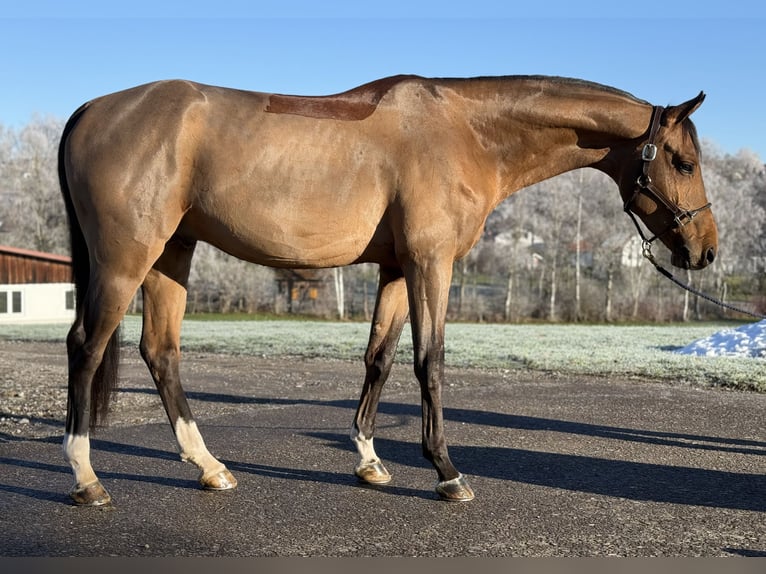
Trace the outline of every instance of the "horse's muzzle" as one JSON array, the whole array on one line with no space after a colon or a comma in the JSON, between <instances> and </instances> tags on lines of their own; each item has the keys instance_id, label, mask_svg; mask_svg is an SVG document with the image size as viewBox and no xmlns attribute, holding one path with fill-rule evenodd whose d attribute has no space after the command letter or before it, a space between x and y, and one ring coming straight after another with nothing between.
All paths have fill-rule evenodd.
<instances>
[{"instance_id":1,"label":"horse's muzzle","mask_svg":"<svg viewBox=\"0 0 766 574\"><path fill-rule=\"evenodd\" d=\"M694 257L685 245L672 253L671 260L672 265L679 268L697 270L702 269L713 263L716 257L716 247L712 246L702 249L699 256Z\"/></svg>"}]
</instances>

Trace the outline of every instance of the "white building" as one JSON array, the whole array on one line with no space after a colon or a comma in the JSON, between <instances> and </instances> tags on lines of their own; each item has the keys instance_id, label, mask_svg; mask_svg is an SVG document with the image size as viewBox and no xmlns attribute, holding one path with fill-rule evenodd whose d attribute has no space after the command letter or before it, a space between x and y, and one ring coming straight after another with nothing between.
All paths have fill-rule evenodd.
<instances>
[{"instance_id":1,"label":"white building","mask_svg":"<svg viewBox=\"0 0 766 574\"><path fill-rule=\"evenodd\" d=\"M71 261L69 257L6 246L0 246L0 328L4 324L73 322L75 313L74 286L71 281Z\"/></svg>"}]
</instances>

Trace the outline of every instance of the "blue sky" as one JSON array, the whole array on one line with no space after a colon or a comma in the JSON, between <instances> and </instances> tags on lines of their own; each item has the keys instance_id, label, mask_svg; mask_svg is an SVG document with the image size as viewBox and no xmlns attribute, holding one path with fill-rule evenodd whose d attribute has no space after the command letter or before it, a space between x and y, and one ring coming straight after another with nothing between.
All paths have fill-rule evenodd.
<instances>
[{"instance_id":1,"label":"blue sky","mask_svg":"<svg viewBox=\"0 0 766 574\"><path fill-rule=\"evenodd\" d=\"M96 96L157 79L180 78L252 90L310 94L336 93L379 77L401 73L440 76L543 74L577 77L621 88L656 104L679 103L705 90L707 99L694 118L701 136L712 140L727 154L750 148L766 162L766 91L766 10L746 2L696 8L697 0L675 0L668 9L665 2L565 1L536 1L520 7L517 2L478 0L469 2L389 0L385 2L284 0L280 2L135 1L118 5L102 1L26 0L21 6L0 8L0 124L19 128L37 115L65 118L81 103Z\"/></svg>"}]
</instances>

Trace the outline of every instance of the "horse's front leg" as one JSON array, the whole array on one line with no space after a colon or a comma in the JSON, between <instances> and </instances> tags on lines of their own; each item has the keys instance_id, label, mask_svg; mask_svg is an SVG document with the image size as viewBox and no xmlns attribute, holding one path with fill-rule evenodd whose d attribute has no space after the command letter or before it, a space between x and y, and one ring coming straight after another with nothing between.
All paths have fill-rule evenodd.
<instances>
[{"instance_id":1,"label":"horse's front leg","mask_svg":"<svg viewBox=\"0 0 766 574\"><path fill-rule=\"evenodd\" d=\"M378 457L373 446L373 437L375 429L375 420L382 388L388 377L393 364L400 335L408 313L406 285L400 271L381 268L379 286L368 346L365 357L366 375L362 392L351 431L351 439L355 443L361 460L354 470L357 477L370 484L384 484L390 482L391 476Z\"/></svg>"},{"instance_id":2,"label":"horse's front leg","mask_svg":"<svg viewBox=\"0 0 766 574\"><path fill-rule=\"evenodd\" d=\"M410 304L414 351L414 370L421 387L422 413L422 444L424 457L433 464L438 474L437 492L442 499L450 501L467 501L474 498L474 493L465 478L454 466L450 460L445 436L441 394L444 378L444 344L445 322L453 260L433 258L427 261L409 266L406 274Z\"/></svg>"}]
</instances>

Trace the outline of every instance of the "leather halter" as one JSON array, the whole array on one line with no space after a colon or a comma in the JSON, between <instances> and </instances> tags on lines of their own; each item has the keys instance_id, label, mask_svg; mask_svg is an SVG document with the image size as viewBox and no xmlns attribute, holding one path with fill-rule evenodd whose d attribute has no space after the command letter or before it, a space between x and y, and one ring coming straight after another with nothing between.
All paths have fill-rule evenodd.
<instances>
[{"instance_id":1,"label":"leather halter","mask_svg":"<svg viewBox=\"0 0 766 574\"><path fill-rule=\"evenodd\" d=\"M699 213L712 207L710 202L703 206L692 210L686 210L673 203L653 185L649 172L650 163L657 157L657 147L654 142L660 126L660 119L664 110L663 106L654 106L649 134L648 142L644 145L641 156L642 162L642 170L636 181L636 187L633 194L624 204L624 211L630 216L644 243L645 247L672 230L682 227L688 223ZM634 202L640 193L644 193L657 203L665 207L673 216L673 221L663 232L647 238L640 226L632 208Z\"/></svg>"}]
</instances>

